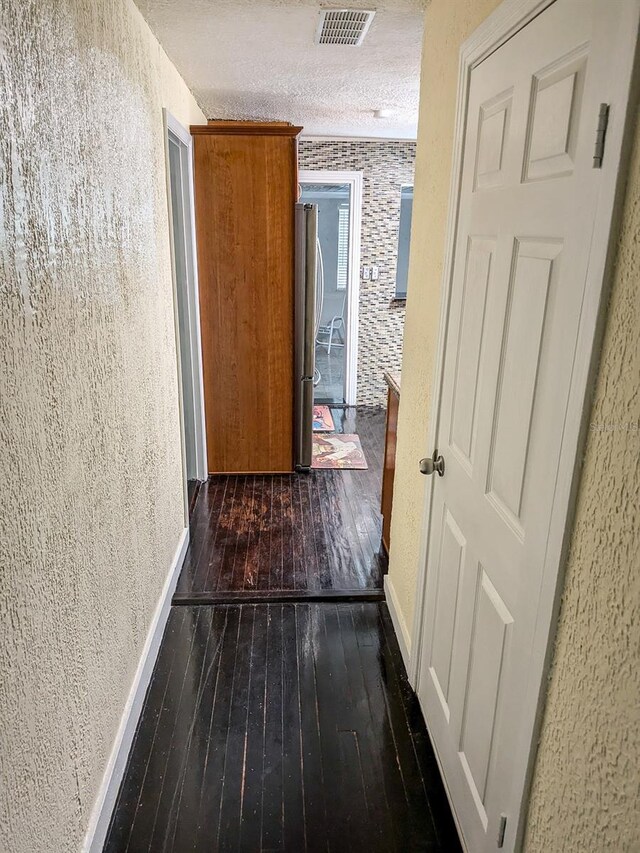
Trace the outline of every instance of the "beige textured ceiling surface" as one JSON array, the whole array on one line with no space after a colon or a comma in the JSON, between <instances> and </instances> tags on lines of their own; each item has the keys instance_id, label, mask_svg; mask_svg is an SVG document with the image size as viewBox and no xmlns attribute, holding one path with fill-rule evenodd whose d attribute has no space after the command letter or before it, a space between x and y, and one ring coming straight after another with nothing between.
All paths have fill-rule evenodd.
<instances>
[{"instance_id":1,"label":"beige textured ceiling surface","mask_svg":"<svg viewBox=\"0 0 640 853\"><path fill-rule=\"evenodd\" d=\"M306 135L329 135L416 138L423 14L427 0L384 0L375 4L360 0L346 4L322 4L322 8L341 7L376 9L376 15L362 47L320 46L313 42L321 5L313 0L162 0L137 0L137 5L209 118L283 119L304 126ZM372 111L379 109L392 111L388 117L376 118Z\"/></svg>"}]
</instances>

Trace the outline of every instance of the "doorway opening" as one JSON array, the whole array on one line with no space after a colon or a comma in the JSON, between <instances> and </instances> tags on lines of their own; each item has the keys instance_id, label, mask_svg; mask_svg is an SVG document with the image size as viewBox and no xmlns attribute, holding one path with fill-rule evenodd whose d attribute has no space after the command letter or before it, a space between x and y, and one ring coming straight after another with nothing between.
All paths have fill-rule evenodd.
<instances>
[{"instance_id":1,"label":"doorway opening","mask_svg":"<svg viewBox=\"0 0 640 853\"><path fill-rule=\"evenodd\" d=\"M204 417L202 365L195 237L192 155L192 137L187 131L165 110L169 217L173 274L180 410L182 441L185 506L187 517L194 502L200 482L207 479L205 422Z\"/></svg>"},{"instance_id":2,"label":"doorway opening","mask_svg":"<svg viewBox=\"0 0 640 853\"><path fill-rule=\"evenodd\" d=\"M346 307L348 288L348 265L350 188L348 184L330 184L322 185L304 184L302 190L302 201L316 205L318 226L315 352L315 362L314 403L345 404L345 381Z\"/></svg>"},{"instance_id":3,"label":"doorway opening","mask_svg":"<svg viewBox=\"0 0 640 853\"><path fill-rule=\"evenodd\" d=\"M356 172L300 171L301 202L317 205L318 233L315 353L314 403L340 406L356 404L356 372L357 359L361 205L362 201L362 173Z\"/></svg>"}]
</instances>

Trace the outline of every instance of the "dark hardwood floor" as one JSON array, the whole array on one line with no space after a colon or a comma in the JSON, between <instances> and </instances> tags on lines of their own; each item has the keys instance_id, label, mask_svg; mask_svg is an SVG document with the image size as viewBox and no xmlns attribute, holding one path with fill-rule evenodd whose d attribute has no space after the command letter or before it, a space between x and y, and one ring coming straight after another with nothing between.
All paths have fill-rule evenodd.
<instances>
[{"instance_id":1,"label":"dark hardwood floor","mask_svg":"<svg viewBox=\"0 0 640 853\"><path fill-rule=\"evenodd\" d=\"M216 477L201 486L191 518L191 545L172 607L104 847L105 853L205 853L304 853L311 850L332 853L458 853L460 849L451 814L417 700L409 684L381 588L385 560L380 551L381 519L379 513L384 423L383 411L363 408L356 411L332 409L337 430L359 433L369 467L367 471L313 471L309 474L267 477ZM362 595L376 597L377 601L353 601Z\"/></svg>"},{"instance_id":2,"label":"dark hardwood floor","mask_svg":"<svg viewBox=\"0 0 640 853\"><path fill-rule=\"evenodd\" d=\"M188 480L187 486L188 506L190 517L194 509L196 501L200 486L200 481L196 480Z\"/></svg>"},{"instance_id":3,"label":"dark hardwood floor","mask_svg":"<svg viewBox=\"0 0 640 853\"><path fill-rule=\"evenodd\" d=\"M417 701L408 683L386 606L380 603L286 604L187 606L172 608L105 846L106 853L183 851L270 851L354 853L425 851L453 853L460 848Z\"/></svg>"},{"instance_id":4,"label":"dark hardwood floor","mask_svg":"<svg viewBox=\"0 0 640 853\"><path fill-rule=\"evenodd\" d=\"M384 442L385 412L379 408L359 407L347 409L331 408L337 431L358 434L369 466L367 470L314 470L307 474L263 476L213 476L200 489L190 521L190 544L174 598L174 603L217 603L231 600L265 598L272 594L298 592L381 590L386 557L381 549L380 493Z\"/></svg>"}]
</instances>

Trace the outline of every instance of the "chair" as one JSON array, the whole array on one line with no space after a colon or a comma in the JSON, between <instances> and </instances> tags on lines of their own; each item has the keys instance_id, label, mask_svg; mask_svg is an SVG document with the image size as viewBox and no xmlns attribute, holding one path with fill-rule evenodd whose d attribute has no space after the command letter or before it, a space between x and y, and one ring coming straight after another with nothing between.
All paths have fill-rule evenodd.
<instances>
[{"instance_id":1,"label":"chair","mask_svg":"<svg viewBox=\"0 0 640 853\"><path fill-rule=\"evenodd\" d=\"M339 315L334 316L328 324L319 325L317 332L316 341L318 345L326 347L328 355L333 347L344 347L345 329L344 315L345 311L347 294L345 293L342 303L341 311ZM336 333L341 333L342 340L334 343L333 338Z\"/></svg>"}]
</instances>

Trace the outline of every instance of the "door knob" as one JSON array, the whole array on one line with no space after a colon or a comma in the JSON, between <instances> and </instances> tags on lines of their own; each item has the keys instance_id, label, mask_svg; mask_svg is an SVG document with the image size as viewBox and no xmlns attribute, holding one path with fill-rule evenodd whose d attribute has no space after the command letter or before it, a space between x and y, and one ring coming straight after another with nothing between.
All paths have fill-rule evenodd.
<instances>
[{"instance_id":1,"label":"door knob","mask_svg":"<svg viewBox=\"0 0 640 853\"><path fill-rule=\"evenodd\" d=\"M421 473L425 475L430 475L436 472L442 477L444 475L445 465L444 459L442 455L438 455L437 450L435 450L432 458L424 458L420 460L419 467Z\"/></svg>"}]
</instances>

